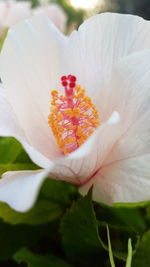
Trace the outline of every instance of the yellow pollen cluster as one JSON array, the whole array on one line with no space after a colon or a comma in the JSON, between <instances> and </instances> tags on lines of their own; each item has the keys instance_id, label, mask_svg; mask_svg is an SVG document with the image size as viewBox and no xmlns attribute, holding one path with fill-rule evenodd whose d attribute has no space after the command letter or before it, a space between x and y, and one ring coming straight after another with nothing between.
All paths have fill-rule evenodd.
<instances>
[{"instance_id":1,"label":"yellow pollen cluster","mask_svg":"<svg viewBox=\"0 0 150 267\"><path fill-rule=\"evenodd\" d=\"M74 89L71 96L66 95L64 96L60 95L59 97L57 90L51 92L52 99L50 113L48 118L48 122L56 139L59 149L65 154L70 153L75 150L85 142L87 138L91 135L100 124L97 111L94 105L89 97L85 95L85 90L78 85Z\"/></svg>"}]
</instances>

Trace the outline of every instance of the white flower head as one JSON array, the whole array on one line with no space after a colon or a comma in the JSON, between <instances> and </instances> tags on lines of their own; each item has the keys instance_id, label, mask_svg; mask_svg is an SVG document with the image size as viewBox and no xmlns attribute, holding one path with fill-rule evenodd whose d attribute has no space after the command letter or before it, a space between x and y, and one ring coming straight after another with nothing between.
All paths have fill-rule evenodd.
<instances>
[{"instance_id":1,"label":"white flower head","mask_svg":"<svg viewBox=\"0 0 150 267\"><path fill-rule=\"evenodd\" d=\"M48 17L53 23L61 32L65 32L66 28L67 20L67 16L63 9L59 5L55 4L49 4L45 1L46 2L41 2L42 5L39 7L33 10L33 14L35 15L40 14L44 14L48 16Z\"/></svg>"},{"instance_id":2,"label":"white flower head","mask_svg":"<svg viewBox=\"0 0 150 267\"><path fill-rule=\"evenodd\" d=\"M23 19L27 18L31 16L31 5L29 2L23 1L19 2L14 0L4 0L0 1L0 24L4 27L9 27L19 22Z\"/></svg>"},{"instance_id":3,"label":"white flower head","mask_svg":"<svg viewBox=\"0 0 150 267\"><path fill-rule=\"evenodd\" d=\"M0 60L0 73L3 84L0 93L0 136L13 136L21 142L33 161L42 168L38 171L23 171L5 173L0 181L0 201L4 201L16 210L25 211L33 205L42 182L47 177L67 181L78 186L80 192L85 195L93 184L93 200L109 204L120 202L133 202L150 200L150 124L149 120L150 110L150 23L137 16L104 13L93 17L83 23L78 30L73 32L69 38L62 35L45 16L36 16L13 27L9 32L3 48ZM61 130L55 132L54 123L57 129L68 121L68 117L64 119L64 114L69 116L82 114L81 118L83 123L78 136L77 132L72 132L74 137L82 137L79 143L74 139L70 139L65 143L66 134ZM91 116L95 116L96 120L91 133L87 134L86 129L90 125L85 123L84 114L87 120ZM68 110L68 95L73 100L72 104L78 106L75 114ZM86 112L85 104L93 106L93 113ZM76 125L71 125L69 118L70 131L77 131ZM53 115L56 121L48 120L49 113ZM57 110L61 113L59 117L52 113ZM69 84L71 77L75 77L72 81L74 85ZM54 109L49 110L51 101ZM53 99L49 100L51 91ZM66 78L59 82L62 76ZM62 104L62 109L57 106ZM80 87L75 85L80 83Z\"/></svg>"}]
</instances>

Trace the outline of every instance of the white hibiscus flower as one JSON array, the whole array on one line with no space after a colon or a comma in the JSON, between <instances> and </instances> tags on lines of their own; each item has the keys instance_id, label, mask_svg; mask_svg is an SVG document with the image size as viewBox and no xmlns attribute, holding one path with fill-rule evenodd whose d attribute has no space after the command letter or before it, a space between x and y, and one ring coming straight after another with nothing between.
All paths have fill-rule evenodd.
<instances>
[{"instance_id":1,"label":"white hibiscus flower","mask_svg":"<svg viewBox=\"0 0 150 267\"><path fill-rule=\"evenodd\" d=\"M6 172L0 181L0 201L5 202L18 211L25 211L33 205L42 182L46 177L67 181L78 186L79 190L83 195L87 193L89 189L93 184L93 200L110 204L118 202L133 202L150 200L150 124L149 120L150 112L150 22L135 16L104 13L106 14L97 15L84 22L80 27L78 31L74 31L69 38L62 35L50 22L45 16L36 16L13 27L9 32L3 48L0 60L0 73L4 88L0 92L0 136L13 136L20 141L33 161L43 169L35 171ZM82 119L82 124L78 119L76 125L71 125L71 120L65 117L64 114L71 114L76 107L76 117ZM71 138L65 142L66 137L70 137L69 132L65 133L59 127L65 123L69 123L71 130ZM53 96L52 104L53 108L50 117L50 91ZM80 91L76 83L81 85L86 91ZM67 78L62 77L63 87L60 82L60 78L67 74ZM89 125L86 120L92 123L90 135ZM69 81L73 75L73 79L73 86ZM72 99L68 101L68 93ZM86 110L84 103L89 105ZM68 106L71 100L73 106ZM77 135L78 125L80 131ZM85 120L83 110L86 114ZM77 137L81 138L79 143ZM75 99L79 100L78 105ZM59 96L59 91L63 96ZM54 92L56 88L58 92Z\"/></svg>"},{"instance_id":2,"label":"white hibiscus flower","mask_svg":"<svg viewBox=\"0 0 150 267\"><path fill-rule=\"evenodd\" d=\"M31 17L31 5L29 2L23 1L19 2L12 0L3 0L1 1L0 2L0 20L1 28L9 27L19 22L23 19L28 18L30 15Z\"/></svg>"},{"instance_id":3,"label":"white hibiscus flower","mask_svg":"<svg viewBox=\"0 0 150 267\"><path fill-rule=\"evenodd\" d=\"M38 14L42 14L42 13L48 16L49 18L60 31L64 32L66 31L67 17L66 13L64 11L59 5L55 4L48 4L48 3L46 4L44 6L44 4L37 8L33 10L33 14L37 15Z\"/></svg>"}]
</instances>

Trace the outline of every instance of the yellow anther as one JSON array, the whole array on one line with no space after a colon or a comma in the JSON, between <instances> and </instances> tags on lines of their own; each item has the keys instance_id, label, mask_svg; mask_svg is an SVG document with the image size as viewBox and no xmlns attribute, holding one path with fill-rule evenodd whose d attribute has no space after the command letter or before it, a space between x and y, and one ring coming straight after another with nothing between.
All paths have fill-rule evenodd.
<instances>
[{"instance_id":1,"label":"yellow anther","mask_svg":"<svg viewBox=\"0 0 150 267\"><path fill-rule=\"evenodd\" d=\"M74 137L68 137L65 139L65 143L68 144L72 143L76 141L76 138Z\"/></svg>"},{"instance_id":2,"label":"yellow anther","mask_svg":"<svg viewBox=\"0 0 150 267\"><path fill-rule=\"evenodd\" d=\"M81 126L78 126L77 128L76 135L78 136L82 136L83 131L82 130Z\"/></svg>"},{"instance_id":3,"label":"yellow anther","mask_svg":"<svg viewBox=\"0 0 150 267\"><path fill-rule=\"evenodd\" d=\"M80 114L80 109L78 108L74 108L73 111L73 115L74 117L78 117Z\"/></svg>"},{"instance_id":4,"label":"yellow anther","mask_svg":"<svg viewBox=\"0 0 150 267\"><path fill-rule=\"evenodd\" d=\"M65 155L69 154L70 152L69 148L64 148L64 150L63 151Z\"/></svg>"},{"instance_id":5,"label":"yellow anther","mask_svg":"<svg viewBox=\"0 0 150 267\"><path fill-rule=\"evenodd\" d=\"M80 85L76 85L76 87L72 90L74 90L72 95L68 97L67 95L63 96L59 96L57 91L55 90L51 92L52 99L51 103L52 107L50 110L50 114L48 117L48 122L56 139L59 148L65 155L73 151L83 144L87 139L95 130L100 124L98 117L98 113L90 97L85 95L85 91Z\"/></svg>"},{"instance_id":6,"label":"yellow anther","mask_svg":"<svg viewBox=\"0 0 150 267\"><path fill-rule=\"evenodd\" d=\"M52 97L57 97L58 93L58 91L57 90L53 90L51 93Z\"/></svg>"},{"instance_id":7,"label":"yellow anther","mask_svg":"<svg viewBox=\"0 0 150 267\"><path fill-rule=\"evenodd\" d=\"M64 113L68 115L72 115L72 109L70 108L66 108L64 111Z\"/></svg>"}]
</instances>

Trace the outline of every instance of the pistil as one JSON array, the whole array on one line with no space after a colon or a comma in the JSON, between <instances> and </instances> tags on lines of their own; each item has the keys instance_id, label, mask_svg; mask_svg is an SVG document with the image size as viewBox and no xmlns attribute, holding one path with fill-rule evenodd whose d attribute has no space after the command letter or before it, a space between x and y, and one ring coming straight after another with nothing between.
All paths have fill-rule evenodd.
<instances>
[{"instance_id":1,"label":"pistil","mask_svg":"<svg viewBox=\"0 0 150 267\"><path fill-rule=\"evenodd\" d=\"M97 111L90 98L85 95L85 91L80 85L76 85L76 77L71 75L61 77L61 82L64 89L65 95L58 95L58 92L56 90L51 92L52 97L50 115L49 113L48 122L56 139L56 141L61 151L65 154L70 153L74 151L85 142L87 138L91 135L100 124Z\"/></svg>"}]
</instances>

